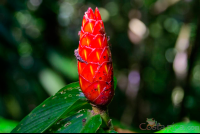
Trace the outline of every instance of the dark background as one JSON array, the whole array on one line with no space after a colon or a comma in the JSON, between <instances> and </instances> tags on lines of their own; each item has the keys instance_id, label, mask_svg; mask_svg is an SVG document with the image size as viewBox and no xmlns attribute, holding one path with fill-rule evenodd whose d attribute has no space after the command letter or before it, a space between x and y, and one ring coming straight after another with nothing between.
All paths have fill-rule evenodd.
<instances>
[{"instance_id":1,"label":"dark background","mask_svg":"<svg viewBox=\"0 0 200 134\"><path fill-rule=\"evenodd\" d=\"M153 118L163 125L169 125L176 122L192 120L200 121L199 111L200 95L200 50L199 45L200 29L199 25L200 1L198 0L94 0L0 0L0 96L0 116L12 120L19 121L38 105L51 95L52 95L67 84L78 81L77 63L74 55L74 51L78 46L79 39L78 32L80 30L83 16L85 11L90 7L94 10L98 6L105 26L105 30L110 39L114 70L114 75L117 79L117 85L114 98L109 107L109 111L111 118L115 119L126 125L138 129L139 123L145 123L147 118Z\"/></svg>"}]
</instances>

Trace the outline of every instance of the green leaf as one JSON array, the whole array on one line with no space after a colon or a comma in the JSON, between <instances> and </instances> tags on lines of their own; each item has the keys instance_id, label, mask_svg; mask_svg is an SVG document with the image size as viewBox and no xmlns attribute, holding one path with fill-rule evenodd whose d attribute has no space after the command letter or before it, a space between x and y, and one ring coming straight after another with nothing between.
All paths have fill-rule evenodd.
<instances>
[{"instance_id":1,"label":"green leaf","mask_svg":"<svg viewBox=\"0 0 200 134\"><path fill-rule=\"evenodd\" d=\"M93 116L89 119L88 120L86 123L85 127L82 129L81 133L95 133L100 127L102 123L102 120L100 115L99 114L94 116Z\"/></svg>"},{"instance_id":2,"label":"green leaf","mask_svg":"<svg viewBox=\"0 0 200 134\"><path fill-rule=\"evenodd\" d=\"M99 128L101 129L98 129L96 133L106 133L106 132L103 128Z\"/></svg>"},{"instance_id":3,"label":"green leaf","mask_svg":"<svg viewBox=\"0 0 200 134\"><path fill-rule=\"evenodd\" d=\"M15 121L5 119L1 117L0 118L0 133L7 133L11 132L13 128L17 126L18 123Z\"/></svg>"},{"instance_id":4,"label":"green leaf","mask_svg":"<svg viewBox=\"0 0 200 134\"><path fill-rule=\"evenodd\" d=\"M200 123L195 121L191 121L187 123L185 122L181 122L173 124L167 127L163 126L161 126L163 129L159 131L155 132L158 133L200 133L200 128L199 130L200 126ZM164 127L166 128L163 128Z\"/></svg>"},{"instance_id":5,"label":"green leaf","mask_svg":"<svg viewBox=\"0 0 200 134\"><path fill-rule=\"evenodd\" d=\"M114 78L114 91L116 89L117 85L117 79L114 75L113 80Z\"/></svg>"},{"instance_id":6,"label":"green leaf","mask_svg":"<svg viewBox=\"0 0 200 134\"><path fill-rule=\"evenodd\" d=\"M69 117L63 118L61 119L54 124L46 131L44 132L47 133L76 133L80 132L83 126L84 122L86 122L87 114L87 110L83 109L81 110L80 110L74 114L67 116Z\"/></svg>"},{"instance_id":7,"label":"green leaf","mask_svg":"<svg viewBox=\"0 0 200 134\"><path fill-rule=\"evenodd\" d=\"M100 115L97 115L93 116L90 111L91 110L84 109L82 109L80 110L74 114L71 115L58 121L48 129L45 133L95 133L99 128L102 123L102 121Z\"/></svg>"},{"instance_id":8,"label":"green leaf","mask_svg":"<svg viewBox=\"0 0 200 134\"><path fill-rule=\"evenodd\" d=\"M37 133L41 133L48 129L48 128L62 117L67 114L76 109L88 104L88 103L83 93L82 93L78 82L74 82L76 83L72 83L66 86L60 90L53 96L47 99L37 107L28 115L13 129L12 133L16 132L19 133L30 133L28 132Z\"/></svg>"}]
</instances>

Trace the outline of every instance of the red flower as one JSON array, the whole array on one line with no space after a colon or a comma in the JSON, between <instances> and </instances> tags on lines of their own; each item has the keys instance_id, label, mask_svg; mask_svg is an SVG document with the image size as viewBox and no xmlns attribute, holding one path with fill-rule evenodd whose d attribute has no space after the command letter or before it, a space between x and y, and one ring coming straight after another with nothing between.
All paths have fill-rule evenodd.
<instances>
[{"instance_id":1,"label":"red flower","mask_svg":"<svg viewBox=\"0 0 200 134\"><path fill-rule=\"evenodd\" d=\"M104 25L97 7L94 13L91 8L89 8L83 17L83 18L81 30L79 33L80 37L79 46L77 50L75 50L75 55L78 61L79 84L86 98L96 105L105 105L109 104L112 99L114 95L113 76L113 68L112 63L111 54L108 43L108 38L105 33Z\"/></svg>"}]
</instances>

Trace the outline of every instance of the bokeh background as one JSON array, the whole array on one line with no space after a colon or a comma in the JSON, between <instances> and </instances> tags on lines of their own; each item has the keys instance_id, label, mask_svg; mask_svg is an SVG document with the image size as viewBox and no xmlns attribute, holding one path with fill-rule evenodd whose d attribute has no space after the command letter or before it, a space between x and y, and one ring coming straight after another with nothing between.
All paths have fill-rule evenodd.
<instances>
[{"instance_id":1,"label":"bokeh background","mask_svg":"<svg viewBox=\"0 0 200 134\"><path fill-rule=\"evenodd\" d=\"M111 118L137 130L140 123L145 123L147 118L153 118L163 125L169 125L176 122L193 120L200 121L199 111L200 113L200 40L200 25L199 21L200 5L200 0L96 0L0 0L0 107L0 119L18 122L37 106L47 98L52 95L67 84L78 81L77 62L74 55L74 51L78 46L79 38L78 31L80 31L83 14L90 6L94 11L95 7L99 8L105 27L106 32L110 39L114 70L114 75L117 79L117 86L114 98L109 107L109 113ZM8 123L7 129L13 124Z\"/></svg>"}]
</instances>

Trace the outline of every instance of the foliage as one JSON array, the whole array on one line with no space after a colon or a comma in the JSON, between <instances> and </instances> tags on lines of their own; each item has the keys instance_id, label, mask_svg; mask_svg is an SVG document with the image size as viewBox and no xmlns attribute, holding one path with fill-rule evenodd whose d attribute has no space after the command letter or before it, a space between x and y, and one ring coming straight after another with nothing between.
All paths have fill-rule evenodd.
<instances>
[{"instance_id":1,"label":"foliage","mask_svg":"<svg viewBox=\"0 0 200 134\"><path fill-rule=\"evenodd\" d=\"M189 122L181 122L170 125L164 129L156 132L157 133L199 133L200 131L199 126L200 128L200 123L199 123L195 121L191 121Z\"/></svg>"},{"instance_id":2,"label":"foliage","mask_svg":"<svg viewBox=\"0 0 200 134\"><path fill-rule=\"evenodd\" d=\"M114 72L118 83L116 87L114 99L108 107L110 117L125 125L133 131L139 132L139 125L146 122L146 118L153 118L160 123L165 126L189 120L200 122L199 110L200 94L200 65L199 30L199 0L124 0L123 2L119 0L103 0L99 1L89 0L36 0L22 0L18 1L8 0L0 0L0 68L1 72L0 79L1 83L0 98L0 116L5 119L19 121L21 120L45 100L56 93L60 89L68 84L78 80L77 63L73 52L77 48L79 39L78 32L80 28L84 13L90 6L93 10L97 6L100 10L107 34L110 38ZM10 125L1 125L6 128ZM15 127L10 124L11 128ZM146 32L140 31L146 30Z\"/></svg>"},{"instance_id":3,"label":"foliage","mask_svg":"<svg viewBox=\"0 0 200 134\"><path fill-rule=\"evenodd\" d=\"M54 95L50 97L47 99L37 107L30 113L13 129L12 133L40 133L45 132L52 133L50 132L57 133L89 133L87 132L94 133L98 131L102 125L102 120L100 114L94 115L91 111L91 107L89 103L83 94L79 86L79 82L75 82L66 86L60 90ZM111 132L115 132L111 128ZM102 132L105 129L101 129Z\"/></svg>"}]
</instances>

